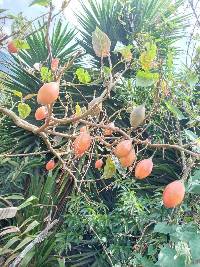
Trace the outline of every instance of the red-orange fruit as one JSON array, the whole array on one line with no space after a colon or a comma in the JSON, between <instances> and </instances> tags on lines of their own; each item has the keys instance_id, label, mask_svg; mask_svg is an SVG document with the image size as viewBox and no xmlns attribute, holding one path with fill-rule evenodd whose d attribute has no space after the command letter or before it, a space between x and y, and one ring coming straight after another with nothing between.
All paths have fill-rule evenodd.
<instances>
[{"instance_id":1,"label":"red-orange fruit","mask_svg":"<svg viewBox=\"0 0 200 267\"><path fill-rule=\"evenodd\" d=\"M80 133L82 133L87 132L87 128L88 127L84 126L80 128Z\"/></svg>"},{"instance_id":2,"label":"red-orange fruit","mask_svg":"<svg viewBox=\"0 0 200 267\"><path fill-rule=\"evenodd\" d=\"M153 165L152 158L148 158L150 159L145 159L141 161L136 165L135 172L135 177L138 179L143 179L147 177L151 174L153 167Z\"/></svg>"},{"instance_id":3,"label":"red-orange fruit","mask_svg":"<svg viewBox=\"0 0 200 267\"><path fill-rule=\"evenodd\" d=\"M163 194L163 202L165 207L168 208L175 208L176 206L180 205L184 198L185 192L185 187L183 183L179 180L172 182L165 187Z\"/></svg>"},{"instance_id":4,"label":"red-orange fruit","mask_svg":"<svg viewBox=\"0 0 200 267\"><path fill-rule=\"evenodd\" d=\"M54 169L55 167L55 161L53 160L49 160L51 161L47 162L46 166L46 170L49 170L47 171Z\"/></svg>"},{"instance_id":5,"label":"red-orange fruit","mask_svg":"<svg viewBox=\"0 0 200 267\"><path fill-rule=\"evenodd\" d=\"M126 140L122 141L118 144L114 150L114 154L119 158L124 157L127 155L128 155L132 148L132 144L131 140Z\"/></svg>"},{"instance_id":6,"label":"red-orange fruit","mask_svg":"<svg viewBox=\"0 0 200 267\"><path fill-rule=\"evenodd\" d=\"M57 82L51 82L43 85L39 90L37 96L37 102L44 105L51 104L55 101L56 101L59 95L59 83Z\"/></svg>"},{"instance_id":7,"label":"red-orange fruit","mask_svg":"<svg viewBox=\"0 0 200 267\"><path fill-rule=\"evenodd\" d=\"M121 164L122 167L127 168L125 167L130 167L132 165L136 158L135 150L133 148L129 153L129 154L124 157L121 157L119 160Z\"/></svg>"},{"instance_id":8,"label":"red-orange fruit","mask_svg":"<svg viewBox=\"0 0 200 267\"><path fill-rule=\"evenodd\" d=\"M42 120L46 118L47 114L47 112L46 107L42 106L43 107L40 107L36 110L35 115L35 119L38 120Z\"/></svg>"},{"instance_id":9,"label":"red-orange fruit","mask_svg":"<svg viewBox=\"0 0 200 267\"><path fill-rule=\"evenodd\" d=\"M103 165L103 161L104 160L100 159L96 161L95 164L95 168L100 169Z\"/></svg>"},{"instance_id":10,"label":"red-orange fruit","mask_svg":"<svg viewBox=\"0 0 200 267\"><path fill-rule=\"evenodd\" d=\"M53 58L51 64L51 69L54 73L58 68L59 64L59 58Z\"/></svg>"},{"instance_id":11,"label":"red-orange fruit","mask_svg":"<svg viewBox=\"0 0 200 267\"><path fill-rule=\"evenodd\" d=\"M7 49L8 47L8 52L11 53L17 53L18 51L18 49L15 45L13 41L10 41L8 44Z\"/></svg>"},{"instance_id":12,"label":"red-orange fruit","mask_svg":"<svg viewBox=\"0 0 200 267\"><path fill-rule=\"evenodd\" d=\"M81 134L77 137L76 138L73 145L75 155L78 157L81 157L90 147L92 140L90 134L86 132L82 132L84 133L79 133Z\"/></svg>"},{"instance_id":13,"label":"red-orange fruit","mask_svg":"<svg viewBox=\"0 0 200 267\"><path fill-rule=\"evenodd\" d=\"M112 135L113 131L112 129L105 129L104 132L104 136L108 136ZM114 123L112 122L107 125L107 126L111 127L115 127Z\"/></svg>"}]
</instances>

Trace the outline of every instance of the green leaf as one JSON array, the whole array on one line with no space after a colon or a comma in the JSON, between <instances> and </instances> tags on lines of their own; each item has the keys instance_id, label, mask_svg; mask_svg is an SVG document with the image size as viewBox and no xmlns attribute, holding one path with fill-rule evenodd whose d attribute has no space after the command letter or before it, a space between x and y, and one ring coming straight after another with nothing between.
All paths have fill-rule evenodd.
<instances>
[{"instance_id":1,"label":"green leaf","mask_svg":"<svg viewBox=\"0 0 200 267\"><path fill-rule=\"evenodd\" d=\"M152 73L147 71L143 71L139 70L136 75L136 86L139 87L148 87L153 85L159 78L159 74L157 73Z\"/></svg>"},{"instance_id":2,"label":"green leaf","mask_svg":"<svg viewBox=\"0 0 200 267\"><path fill-rule=\"evenodd\" d=\"M191 86L189 87L193 87L198 83L199 77L197 73L193 71L188 70L186 74L187 77L186 78L187 83Z\"/></svg>"},{"instance_id":3,"label":"green leaf","mask_svg":"<svg viewBox=\"0 0 200 267\"><path fill-rule=\"evenodd\" d=\"M106 161L106 164L104 168L103 178L108 179L106 178L111 178L116 172L116 167L114 162L111 157L108 157Z\"/></svg>"},{"instance_id":4,"label":"green leaf","mask_svg":"<svg viewBox=\"0 0 200 267\"><path fill-rule=\"evenodd\" d=\"M192 175L188 181L188 191L189 193L200 194L200 169L196 169L198 170L195 170L194 174Z\"/></svg>"},{"instance_id":5,"label":"green leaf","mask_svg":"<svg viewBox=\"0 0 200 267\"><path fill-rule=\"evenodd\" d=\"M51 70L46 67L41 67L40 72L41 78L43 82L51 82L53 79L53 75Z\"/></svg>"},{"instance_id":6,"label":"green leaf","mask_svg":"<svg viewBox=\"0 0 200 267\"><path fill-rule=\"evenodd\" d=\"M76 70L76 74L80 83L86 84L90 82L91 81L91 77L87 70L84 70L83 68L79 68Z\"/></svg>"},{"instance_id":7,"label":"green leaf","mask_svg":"<svg viewBox=\"0 0 200 267\"><path fill-rule=\"evenodd\" d=\"M115 51L121 53L122 56L124 60L129 61L132 59L132 54L131 50L133 47L133 45L128 45L126 46L122 46L116 49Z\"/></svg>"},{"instance_id":8,"label":"green leaf","mask_svg":"<svg viewBox=\"0 0 200 267\"><path fill-rule=\"evenodd\" d=\"M30 49L30 47L28 43L26 41L18 39L15 39L13 42L16 47L16 48L21 49Z\"/></svg>"},{"instance_id":9,"label":"green leaf","mask_svg":"<svg viewBox=\"0 0 200 267\"><path fill-rule=\"evenodd\" d=\"M31 107L27 104L23 103L19 103L18 106L19 117L23 119L27 118L30 114L31 112Z\"/></svg>"},{"instance_id":10,"label":"green leaf","mask_svg":"<svg viewBox=\"0 0 200 267\"><path fill-rule=\"evenodd\" d=\"M50 4L51 0L34 0L29 6L37 5L44 6L48 6Z\"/></svg>"},{"instance_id":11,"label":"green leaf","mask_svg":"<svg viewBox=\"0 0 200 267\"><path fill-rule=\"evenodd\" d=\"M30 205L31 205L34 200L38 200L38 198L34 196L29 197L25 202L23 202L19 207L18 205L18 210L20 210Z\"/></svg>"},{"instance_id":12,"label":"green leaf","mask_svg":"<svg viewBox=\"0 0 200 267\"><path fill-rule=\"evenodd\" d=\"M200 260L200 234L198 234L195 238L189 241L190 250L191 250L192 259L195 260Z\"/></svg>"},{"instance_id":13,"label":"green leaf","mask_svg":"<svg viewBox=\"0 0 200 267\"><path fill-rule=\"evenodd\" d=\"M23 96L21 92L16 90L14 90L13 92L13 96L14 95L22 99Z\"/></svg>"},{"instance_id":14,"label":"green leaf","mask_svg":"<svg viewBox=\"0 0 200 267\"><path fill-rule=\"evenodd\" d=\"M39 222L35 220L31 223L30 223L26 229L22 234L25 234L29 232L39 225Z\"/></svg>"},{"instance_id":15,"label":"green leaf","mask_svg":"<svg viewBox=\"0 0 200 267\"><path fill-rule=\"evenodd\" d=\"M110 53L111 42L108 36L102 31L97 27L96 28L94 32L92 32L92 40L93 48L95 52L95 54L99 57L107 57L111 54Z\"/></svg>"},{"instance_id":16,"label":"green leaf","mask_svg":"<svg viewBox=\"0 0 200 267\"><path fill-rule=\"evenodd\" d=\"M157 260L156 265L164 267L185 267L185 256L177 256L175 250L170 248L170 247L167 246L162 248L158 256L158 262Z\"/></svg>"},{"instance_id":17,"label":"green leaf","mask_svg":"<svg viewBox=\"0 0 200 267\"><path fill-rule=\"evenodd\" d=\"M169 234L174 232L175 230L176 232L176 225L168 225L167 223L163 222L162 223L160 222L156 224L154 228L154 232L156 232L164 234Z\"/></svg>"},{"instance_id":18,"label":"green leaf","mask_svg":"<svg viewBox=\"0 0 200 267\"><path fill-rule=\"evenodd\" d=\"M179 120L181 120L186 119L186 118L180 110L173 104L169 101L166 101L165 104L168 109L171 113L173 113L174 116Z\"/></svg>"},{"instance_id":19,"label":"green leaf","mask_svg":"<svg viewBox=\"0 0 200 267\"><path fill-rule=\"evenodd\" d=\"M2 13L8 10L6 9L0 9L0 13ZM1 1L0 3L1 5Z\"/></svg>"}]
</instances>

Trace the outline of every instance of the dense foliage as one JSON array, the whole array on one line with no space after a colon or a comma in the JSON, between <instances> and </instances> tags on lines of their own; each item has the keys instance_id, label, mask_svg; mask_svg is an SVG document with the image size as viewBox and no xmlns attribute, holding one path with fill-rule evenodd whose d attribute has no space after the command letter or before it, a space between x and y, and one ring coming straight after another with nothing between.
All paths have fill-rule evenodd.
<instances>
[{"instance_id":1,"label":"dense foliage","mask_svg":"<svg viewBox=\"0 0 200 267\"><path fill-rule=\"evenodd\" d=\"M0 38L1 50L4 55L0 77L0 120L1 151L0 159L1 185L0 208L0 266L60 266L85 267L110 266L117 267L123 266L200 267L200 210L199 206L200 182L199 95L199 67L200 51L198 30L200 25L196 11L199 6L199 1L140 0L122 0L81 1L81 12L76 15L79 25L79 30L73 29L63 16L71 1L62 1L61 11L56 10L51 0L34 0L31 5L40 5L46 7L46 13L31 21L21 15L14 16L7 10L0 10L1 33ZM9 37L4 33L3 26L8 20L12 20L12 33ZM184 50L180 46L188 32L192 33L186 41ZM179 180L176 189L172 182ZM168 185L172 185L172 194L169 189ZM186 63L182 64L185 49L184 59Z\"/></svg>"}]
</instances>

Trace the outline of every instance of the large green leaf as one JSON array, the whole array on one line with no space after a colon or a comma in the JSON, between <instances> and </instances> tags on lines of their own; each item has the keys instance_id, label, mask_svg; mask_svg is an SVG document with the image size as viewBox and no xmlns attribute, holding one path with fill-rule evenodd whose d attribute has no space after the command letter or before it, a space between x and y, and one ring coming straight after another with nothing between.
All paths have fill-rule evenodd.
<instances>
[{"instance_id":1,"label":"large green leaf","mask_svg":"<svg viewBox=\"0 0 200 267\"><path fill-rule=\"evenodd\" d=\"M169 101L167 101L165 102L166 106L171 113L179 120L181 120L186 119L186 118L183 114L179 109L180 108L178 108L173 104Z\"/></svg>"},{"instance_id":2,"label":"large green leaf","mask_svg":"<svg viewBox=\"0 0 200 267\"><path fill-rule=\"evenodd\" d=\"M192 259L195 260L200 260L200 234L197 235L193 238L195 239L190 240L189 244L191 251Z\"/></svg>"},{"instance_id":3,"label":"large green leaf","mask_svg":"<svg viewBox=\"0 0 200 267\"><path fill-rule=\"evenodd\" d=\"M161 267L185 267L185 257L183 256L177 256L175 250L167 246L166 246L162 248L158 256L158 260L156 264L157 265Z\"/></svg>"}]
</instances>

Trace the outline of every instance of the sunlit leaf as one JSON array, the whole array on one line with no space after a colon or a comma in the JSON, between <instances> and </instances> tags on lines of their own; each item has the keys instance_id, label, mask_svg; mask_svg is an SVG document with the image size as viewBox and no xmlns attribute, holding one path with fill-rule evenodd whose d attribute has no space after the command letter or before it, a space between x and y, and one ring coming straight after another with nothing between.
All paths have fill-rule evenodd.
<instances>
[{"instance_id":1,"label":"sunlit leaf","mask_svg":"<svg viewBox=\"0 0 200 267\"><path fill-rule=\"evenodd\" d=\"M92 33L92 40L93 48L95 52L95 54L99 57L107 57L111 54L110 53L111 42L108 36L97 27L96 26L96 30Z\"/></svg>"},{"instance_id":2,"label":"sunlit leaf","mask_svg":"<svg viewBox=\"0 0 200 267\"><path fill-rule=\"evenodd\" d=\"M23 103L19 103L18 106L19 117L23 119L27 118L30 114L31 112L31 107L27 104Z\"/></svg>"},{"instance_id":3,"label":"sunlit leaf","mask_svg":"<svg viewBox=\"0 0 200 267\"><path fill-rule=\"evenodd\" d=\"M157 82L159 78L159 74L157 73L153 73L139 70L136 75L136 86L141 87L147 87L151 86L156 82Z\"/></svg>"},{"instance_id":4,"label":"sunlit leaf","mask_svg":"<svg viewBox=\"0 0 200 267\"><path fill-rule=\"evenodd\" d=\"M76 70L76 74L80 83L86 84L90 82L91 81L91 77L87 70L84 70L83 68L79 68Z\"/></svg>"}]
</instances>

